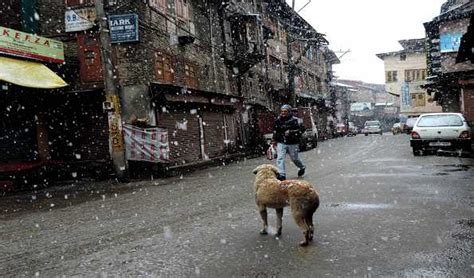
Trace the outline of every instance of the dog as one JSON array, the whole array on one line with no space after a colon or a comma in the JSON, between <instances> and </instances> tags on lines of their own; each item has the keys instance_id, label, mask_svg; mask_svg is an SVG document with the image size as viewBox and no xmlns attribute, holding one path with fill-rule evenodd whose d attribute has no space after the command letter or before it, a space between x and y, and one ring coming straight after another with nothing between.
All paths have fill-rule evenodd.
<instances>
[{"instance_id":1,"label":"dog","mask_svg":"<svg viewBox=\"0 0 474 278\"><path fill-rule=\"evenodd\" d=\"M289 205L292 213L293 218L298 226L303 230L304 240L300 242L300 246L307 246L313 238L314 229L313 222L313 215L319 206L319 194L308 181L300 180L291 180L279 181L277 178L278 174L278 170L274 165L268 164L263 164L254 169L253 172L256 176L254 184L255 190L255 197L257 206L263 222L263 228L259 233L263 235L268 234L267 208L275 208L277 216L277 231L276 235L280 236L282 232L282 219L284 207Z\"/></svg>"}]
</instances>

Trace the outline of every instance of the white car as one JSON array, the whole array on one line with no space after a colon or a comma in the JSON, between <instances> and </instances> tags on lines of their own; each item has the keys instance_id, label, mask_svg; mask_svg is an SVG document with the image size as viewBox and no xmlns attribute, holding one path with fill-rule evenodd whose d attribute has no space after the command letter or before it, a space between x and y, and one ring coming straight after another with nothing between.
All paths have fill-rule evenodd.
<instances>
[{"instance_id":1,"label":"white car","mask_svg":"<svg viewBox=\"0 0 474 278\"><path fill-rule=\"evenodd\" d=\"M471 129L464 117L461 113L428 113L420 116L416 122L411 133L410 147L412 147L413 153L416 156L420 155L422 150L435 150L442 149L457 150L461 149L467 152L471 152L472 136Z\"/></svg>"},{"instance_id":2,"label":"white car","mask_svg":"<svg viewBox=\"0 0 474 278\"><path fill-rule=\"evenodd\" d=\"M382 135L383 133L382 128L381 130L381 125L379 121L366 121L363 128L362 133L366 136L368 136L370 134L378 134Z\"/></svg>"}]
</instances>

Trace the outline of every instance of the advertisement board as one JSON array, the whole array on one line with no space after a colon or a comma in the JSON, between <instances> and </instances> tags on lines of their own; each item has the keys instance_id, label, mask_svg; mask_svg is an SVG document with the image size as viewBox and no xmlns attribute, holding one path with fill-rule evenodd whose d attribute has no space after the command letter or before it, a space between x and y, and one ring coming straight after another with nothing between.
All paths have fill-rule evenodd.
<instances>
[{"instance_id":1,"label":"advertisement board","mask_svg":"<svg viewBox=\"0 0 474 278\"><path fill-rule=\"evenodd\" d=\"M451 33L441 33L440 36L440 51L441 53L452 52L457 52L459 49L461 41L463 34L462 32L453 32Z\"/></svg>"},{"instance_id":2,"label":"advertisement board","mask_svg":"<svg viewBox=\"0 0 474 278\"><path fill-rule=\"evenodd\" d=\"M109 21L109 27L112 44L113 43L134 42L139 41L138 26L138 16L135 14L126 14L122 15L111 15L108 17Z\"/></svg>"},{"instance_id":3,"label":"advertisement board","mask_svg":"<svg viewBox=\"0 0 474 278\"><path fill-rule=\"evenodd\" d=\"M410 87L408 83L406 82L405 81L401 87L401 112L405 112L411 108L411 104Z\"/></svg>"},{"instance_id":4,"label":"advertisement board","mask_svg":"<svg viewBox=\"0 0 474 278\"><path fill-rule=\"evenodd\" d=\"M95 8L91 7L84 8L68 10L65 13L65 32L75 32L80 31L87 30L93 27L96 19L96 13Z\"/></svg>"},{"instance_id":5,"label":"advertisement board","mask_svg":"<svg viewBox=\"0 0 474 278\"><path fill-rule=\"evenodd\" d=\"M48 38L35 35L0 26L0 53L5 54L34 59L47 62L56 63L64 63L64 48L62 42Z\"/></svg>"}]
</instances>

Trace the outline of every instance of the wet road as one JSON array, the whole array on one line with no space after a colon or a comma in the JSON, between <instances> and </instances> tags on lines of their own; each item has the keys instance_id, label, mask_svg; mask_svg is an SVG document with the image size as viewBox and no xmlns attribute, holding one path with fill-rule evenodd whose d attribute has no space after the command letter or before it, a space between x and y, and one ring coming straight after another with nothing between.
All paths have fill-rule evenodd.
<instances>
[{"instance_id":1,"label":"wet road","mask_svg":"<svg viewBox=\"0 0 474 278\"><path fill-rule=\"evenodd\" d=\"M0 199L0 276L86 276L109 275L133 276L214 277L244 276L248 277L425 276L474 277L474 263L472 251L474 216L473 199L474 171L472 159L444 156L431 156L412 157L407 136L376 136L343 138L322 142L318 148L301 154L308 167L306 179L314 183L321 194L322 205L315 215L315 241L309 247L303 248L297 245L302 236L290 216L289 210L285 210L282 238L259 235L260 221L254 202L252 168L268 161L264 158L251 159L174 178L139 182L123 185L99 183L65 187ZM272 210L269 217L271 225L275 225L275 214ZM296 175L297 169L290 165L289 176Z\"/></svg>"}]
</instances>

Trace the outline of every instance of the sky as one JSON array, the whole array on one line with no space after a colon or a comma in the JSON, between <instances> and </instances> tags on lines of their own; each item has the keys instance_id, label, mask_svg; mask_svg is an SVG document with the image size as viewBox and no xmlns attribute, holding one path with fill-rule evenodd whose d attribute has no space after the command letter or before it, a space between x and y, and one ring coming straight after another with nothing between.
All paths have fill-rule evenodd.
<instances>
[{"instance_id":1,"label":"sky","mask_svg":"<svg viewBox=\"0 0 474 278\"><path fill-rule=\"evenodd\" d=\"M430 21L440 13L441 5L447 0L312 0L310 4L301 11L300 15L320 33L325 34L330 43L329 47L340 57L344 53L338 51L351 50L341 58L341 64L334 66L335 74L340 79L360 80L366 82L384 84L384 68L383 61L376 57L374 54L400 50L402 49L398 42L399 40L425 37L424 22ZM309 0L295 0L295 10L299 10ZM291 7L292 1L286 0Z\"/></svg>"}]
</instances>

